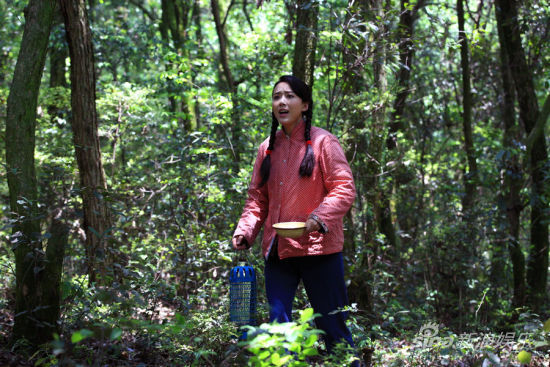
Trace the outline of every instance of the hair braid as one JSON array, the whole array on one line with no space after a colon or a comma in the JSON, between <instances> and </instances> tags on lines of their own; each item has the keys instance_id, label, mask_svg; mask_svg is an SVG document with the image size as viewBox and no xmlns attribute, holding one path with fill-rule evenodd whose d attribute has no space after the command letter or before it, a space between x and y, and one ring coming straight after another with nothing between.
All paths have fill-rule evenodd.
<instances>
[{"instance_id":1,"label":"hair braid","mask_svg":"<svg viewBox=\"0 0 550 367\"><path fill-rule=\"evenodd\" d=\"M305 122L305 126L304 137L306 144L306 150L302 161L300 166L299 173L301 177L305 176L310 177L312 174L315 162L315 158L313 149L311 145L311 127L312 109L313 107L311 103L307 111L303 113L303 117Z\"/></svg>"},{"instance_id":2,"label":"hair braid","mask_svg":"<svg viewBox=\"0 0 550 367\"><path fill-rule=\"evenodd\" d=\"M271 165L271 152L273 151L275 142L277 129L279 124L273 113L272 114L272 120L271 131L267 151L261 166L260 171L262 182L261 180L260 187L262 187L266 183L269 178Z\"/></svg>"}]
</instances>

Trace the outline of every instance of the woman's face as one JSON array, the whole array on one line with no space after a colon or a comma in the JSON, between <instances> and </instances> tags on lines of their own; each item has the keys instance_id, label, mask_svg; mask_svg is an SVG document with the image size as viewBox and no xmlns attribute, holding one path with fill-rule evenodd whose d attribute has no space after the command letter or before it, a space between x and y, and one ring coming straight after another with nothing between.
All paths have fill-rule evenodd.
<instances>
[{"instance_id":1,"label":"woman's face","mask_svg":"<svg viewBox=\"0 0 550 367\"><path fill-rule=\"evenodd\" d=\"M296 125L302 118L302 113L308 110L308 103L304 101L293 92L289 84L285 82L282 82L277 84L273 91L272 100L272 110L277 120L283 127L286 133L290 134Z\"/></svg>"}]
</instances>

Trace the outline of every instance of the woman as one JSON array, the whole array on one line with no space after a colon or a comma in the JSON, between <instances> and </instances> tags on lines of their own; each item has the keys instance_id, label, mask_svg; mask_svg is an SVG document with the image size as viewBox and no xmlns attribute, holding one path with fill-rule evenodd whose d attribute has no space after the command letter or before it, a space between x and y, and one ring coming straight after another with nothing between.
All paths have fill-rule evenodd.
<instances>
[{"instance_id":1,"label":"woman","mask_svg":"<svg viewBox=\"0 0 550 367\"><path fill-rule=\"evenodd\" d=\"M292 304L299 281L303 281L309 300L315 312L323 315L316 319L317 326L325 332L324 338L329 353L336 342L344 341L353 347L352 337L345 323L346 312L335 312L347 304L347 294L344 279L342 251L343 247L343 218L353 203L355 196L353 177L341 146L333 135L323 129L311 126L313 105L311 90L307 84L294 76L282 76L274 87L272 97L272 119L271 136L260 145L255 164L244 210L233 236L233 245L236 250L243 250L253 243L263 224L265 224L262 246L262 251L265 258L265 281L271 321L286 322L291 320ZM304 235L297 239L278 237L273 227L274 223L291 221L307 222ZM279 123L283 129L278 130Z\"/></svg>"}]
</instances>

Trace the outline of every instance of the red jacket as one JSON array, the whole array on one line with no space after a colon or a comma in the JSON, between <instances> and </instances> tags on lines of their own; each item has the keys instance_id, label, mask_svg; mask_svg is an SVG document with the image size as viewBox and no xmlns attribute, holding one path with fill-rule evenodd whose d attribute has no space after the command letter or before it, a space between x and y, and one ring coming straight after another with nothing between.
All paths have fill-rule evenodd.
<instances>
[{"instance_id":1,"label":"red jacket","mask_svg":"<svg viewBox=\"0 0 550 367\"><path fill-rule=\"evenodd\" d=\"M321 223L325 233L315 231L296 239L286 238L278 238L278 254L281 259L290 257L329 254L343 251L343 218L351 206L355 198L355 188L352 173L342 149L336 137L323 129L311 126L311 139L315 157L315 165L311 177L300 177L299 169L306 147L304 136L305 122L299 122L292 131L291 136L287 136L281 129L277 132L274 148L271 154L271 167L269 181L262 187L258 187L261 181L260 166L265 156L269 138L260 145L254 166L248 195L242 215L233 236L243 235L249 244L253 243L263 224L265 223L262 245L262 253L266 258L276 233L272 225L279 222L299 221L304 223L310 216Z\"/></svg>"}]
</instances>

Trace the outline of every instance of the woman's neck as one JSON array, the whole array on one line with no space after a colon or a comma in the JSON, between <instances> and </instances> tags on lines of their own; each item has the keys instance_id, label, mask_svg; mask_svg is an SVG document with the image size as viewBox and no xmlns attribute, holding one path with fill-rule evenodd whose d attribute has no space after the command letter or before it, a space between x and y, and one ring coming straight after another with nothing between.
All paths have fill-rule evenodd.
<instances>
[{"instance_id":1,"label":"woman's neck","mask_svg":"<svg viewBox=\"0 0 550 367\"><path fill-rule=\"evenodd\" d=\"M292 132L298 125L302 120L301 118L295 122L291 124L282 125L283 132L288 136L291 136Z\"/></svg>"}]
</instances>

